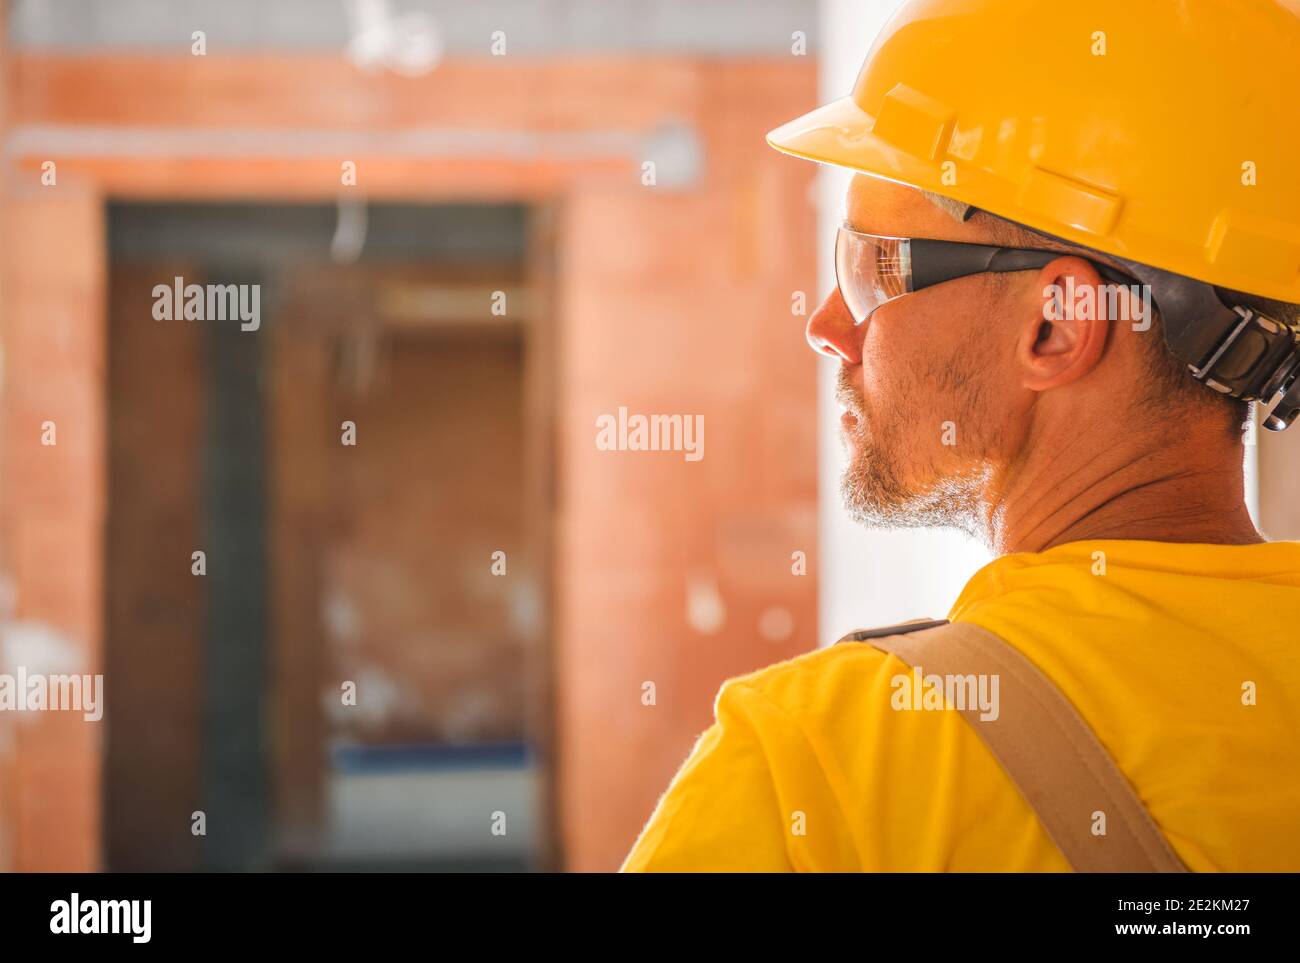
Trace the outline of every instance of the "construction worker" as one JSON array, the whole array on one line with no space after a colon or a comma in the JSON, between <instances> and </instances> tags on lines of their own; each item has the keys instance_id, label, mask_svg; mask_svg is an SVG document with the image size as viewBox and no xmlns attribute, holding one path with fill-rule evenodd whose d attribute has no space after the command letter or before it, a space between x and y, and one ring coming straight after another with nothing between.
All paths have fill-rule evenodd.
<instances>
[{"instance_id":1,"label":"construction worker","mask_svg":"<svg viewBox=\"0 0 1300 963\"><path fill-rule=\"evenodd\" d=\"M836 362L848 464L842 486L848 510L865 523L958 527L982 537L997 556L968 582L945 619L857 632L835 644L723 684L715 718L665 792L624 863L623 870L1300 871L1300 542L1268 541L1254 527L1244 500L1243 463L1257 403L1267 429L1284 429L1300 410L1300 4L1293 0L912 0L881 31L850 94L768 134L777 150L855 171L835 249L837 288L806 324L811 347Z\"/></svg>"}]
</instances>

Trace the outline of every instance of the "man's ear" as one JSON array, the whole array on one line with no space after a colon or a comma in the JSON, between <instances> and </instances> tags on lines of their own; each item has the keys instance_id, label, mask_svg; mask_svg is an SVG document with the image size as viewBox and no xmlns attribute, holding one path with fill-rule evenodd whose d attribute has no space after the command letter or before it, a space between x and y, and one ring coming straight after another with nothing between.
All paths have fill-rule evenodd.
<instances>
[{"instance_id":1,"label":"man's ear","mask_svg":"<svg viewBox=\"0 0 1300 963\"><path fill-rule=\"evenodd\" d=\"M1023 387L1036 391L1043 391L1069 383L1088 373L1100 361L1109 331L1103 280L1091 263L1079 257L1063 255L1042 268L1037 274L1031 304L1016 346L1016 361L1021 371Z\"/></svg>"}]
</instances>

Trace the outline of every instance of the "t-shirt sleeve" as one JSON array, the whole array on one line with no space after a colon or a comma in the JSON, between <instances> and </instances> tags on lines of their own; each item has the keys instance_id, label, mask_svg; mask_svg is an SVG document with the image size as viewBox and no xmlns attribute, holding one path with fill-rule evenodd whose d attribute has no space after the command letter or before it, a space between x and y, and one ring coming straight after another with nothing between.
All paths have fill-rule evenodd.
<instances>
[{"instance_id":1,"label":"t-shirt sleeve","mask_svg":"<svg viewBox=\"0 0 1300 963\"><path fill-rule=\"evenodd\" d=\"M723 685L715 704L716 721L698 739L690 755L674 777L623 864L621 871L793 871L787 844L791 823L778 801L771 761L761 730L774 709L763 694L737 681Z\"/></svg>"}]
</instances>

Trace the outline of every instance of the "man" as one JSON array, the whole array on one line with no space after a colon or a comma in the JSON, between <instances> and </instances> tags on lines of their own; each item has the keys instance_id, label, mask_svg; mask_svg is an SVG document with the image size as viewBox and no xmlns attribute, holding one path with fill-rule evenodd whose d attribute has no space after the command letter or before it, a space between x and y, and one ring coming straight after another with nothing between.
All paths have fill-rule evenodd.
<instances>
[{"instance_id":1,"label":"man","mask_svg":"<svg viewBox=\"0 0 1300 963\"><path fill-rule=\"evenodd\" d=\"M1046 734L1025 723L995 738L997 688L980 721L944 702L923 705L909 687L930 655L968 659L973 638L1012 668L1009 689L1058 698L1095 750L1162 854L1149 868L1252 871L1300 870L1300 542L1268 542L1254 529L1243 499L1243 440L1254 400L1273 405L1266 427L1284 429L1300 406L1300 140L1293 108L1300 91L1300 7L1292 0L1059 4L1053 0L915 0L901 10L874 45L852 95L772 132L768 141L788 153L856 169L836 247L837 289L807 323L809 344L837 362L843 433L850 457L842 488L849 512L867 524L956 526L982 537L999 556L970 580L942 624L890 627L727 682L715 701L716 723L702 734L625 860L624 870L1061 870L1088 868L1087 841L1114 837L1115 806L1084 805L1087 827L1054 825L1079 766L1042 754ZM1051 793L1015 752L1064 778Z\"/></svg>"}]
</instances>

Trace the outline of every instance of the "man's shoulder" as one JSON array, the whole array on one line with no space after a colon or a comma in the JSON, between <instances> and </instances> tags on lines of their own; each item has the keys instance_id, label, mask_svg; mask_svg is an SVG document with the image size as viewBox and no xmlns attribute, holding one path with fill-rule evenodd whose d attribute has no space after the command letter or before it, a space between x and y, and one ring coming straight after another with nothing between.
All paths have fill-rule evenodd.
<instances>
[{"instance_id":1,"label":"man's shoulder","mask_svg":"<svg viewBox=\"0 0 1300 963\"><path fill-rule=\"evenodd\" d=\"M843 636L838 642L727 680L719 691L718 703L721 708L726 701L756 695L792 715L833 713L838 707L873 700L876 695L892 691L892 681L899 671L899 660L871 644L873 640L889 636L932 629L947 625L946 621L925 618L854 631Z\"/></svg>"}]
</instances>

